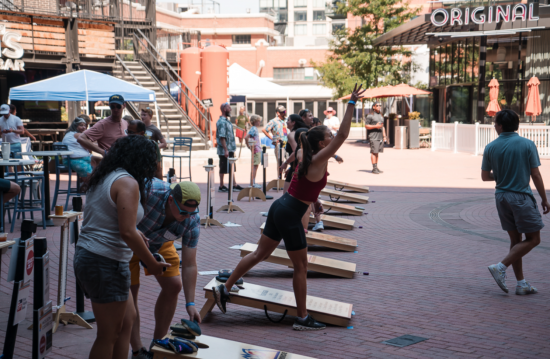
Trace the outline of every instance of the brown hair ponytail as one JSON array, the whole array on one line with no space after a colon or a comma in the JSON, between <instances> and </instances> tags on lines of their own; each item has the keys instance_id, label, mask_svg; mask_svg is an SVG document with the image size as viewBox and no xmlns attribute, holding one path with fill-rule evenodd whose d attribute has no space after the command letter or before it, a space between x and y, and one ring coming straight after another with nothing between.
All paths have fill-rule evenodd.
<instances>
[{"instance_id":1,"label":"brown hair ponytail","mask_svg":"<svg viewBox=\"0 0 550 359\"><path fill-rule=\"evenodd\" d=\"M327 126L318 126L309 130L307 133L305 132L300 133L299 142L299 146L302 150L302 160L299 166L298 175L298 179L300 179L308 173L308 169L312 161L312 158L315 153L320 152L319 143L325 139L325 135L327 130Z\"/></svg>"}]
</instances>

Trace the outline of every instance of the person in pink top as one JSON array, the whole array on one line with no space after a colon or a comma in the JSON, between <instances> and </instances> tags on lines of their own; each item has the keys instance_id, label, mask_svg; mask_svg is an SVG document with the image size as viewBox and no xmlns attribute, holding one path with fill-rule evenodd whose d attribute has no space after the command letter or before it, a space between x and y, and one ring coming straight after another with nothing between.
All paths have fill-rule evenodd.
<instances>
[{"instance_id":1,"label":"person in pink top","mask_svg":"<svg viewBox=\"0 0 550 359\"><path fill-rule=\"evenodd\" d=\"M97 122L94 126L82 133L77 140L80 145L86 149L92 151L105 155L115 141L119 138L127 135L128 122L122 120L122 116L125 106L125 102L123 96L114 94L109 99L109 106L111 110L111 116Z\"/></svg>"}]
</instances>

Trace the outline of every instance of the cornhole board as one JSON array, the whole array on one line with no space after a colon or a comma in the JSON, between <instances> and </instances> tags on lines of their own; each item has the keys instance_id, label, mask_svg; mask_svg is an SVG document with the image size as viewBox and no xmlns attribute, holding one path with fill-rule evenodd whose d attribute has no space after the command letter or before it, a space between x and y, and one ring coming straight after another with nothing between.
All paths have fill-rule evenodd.
<instances>
[{"instance_id":1,"label":"cornhole board","mask_svg":"<svg viewBox=\"0 0 550 359\"><path fill-rule=\"evenodd\" d=\"M269 311L283 314L287 309L287 314L293 316L297 315L296 303L294 293L290 291L286 291L249 283L245 282L242 289L237 293L231 293L231 300L229 303L229 309L235 304L264 310L265 305ZM308 313L312 315L319 322L333 325L347 327L351 318L353 308L352 304L316 297L308 295L306 305ZM214 277L204 288L207 301L200 312L202 319L216 306L212 292L212 287L220 284Z\"/></svg>"},{"instance_id":2,"label":"cornhole board","mask_svg":"<svg viewBox=\"0 0 550 359\"><path fill-rule=\"evenodd\" d=\"M315 358L289 353L285 351L272 349L219 338L205 335L202 335L192 341L205 344L210 347L206 349L199 349L198 352L191 354L176 354L173 352L155 345L151 350L154 354L153 359L177 359L184 358L207 359L245 359L247 358L254 359L314 359ZM168 336L171 338L174 336Z\"/></svg>"},{"instance_id":3,"label":"cornhole board","mask_svg":"<svg viewBox=\"0 0 550 359\"><path fill-rule=\"evenodd\" d=\"M307 254L308 266L308 270L316 272L323 273L345 278L353 278L356 269L356 265L357 264L343 261ZM292 268L293 264L285 250L276 248L270 256L264 261L282 265ZM240 248L241 258L254 251L255 251L258 246L257 244L246 243Z\"/></svg>"},{"instance_id":4,"label":"cornhole board","mask_svg":"<svg viewBox=\"0 0 550 359\"><path fill-rule=\"evenodd\" d=\"M321 215L320 218L323 223L325 227L329 227L347 230L352 230L354 226L355 221L343 218L327 215ZM316 222L314 217L312 213L310 216L309 223L316 223Z\"/></svg>"},{"instance_id":5,"label":"cornhole board","mask_svg":"<svg viewBox=\"0 0 550 359\"><path fill-rule=\"evenodd\" d=\"M364 208L360 209L362 207L357 207L338 203L334 202L321 200L321 204L322 204L325 211L330 211L342 213L357 216L361 216L363 213Z\"/></svg>"},{"instance_id":6,"label":"cornhole board","mask_svg":"<svg viewBox=\"0 0 550 359\"><path fill-rule=\"evenodd\" d=\"M355 251L357 246L357 241L355 240L339 237L331 235L314 232L307 232L306 235L307 244L323 246L329 248L341 250L346 251ZM265 227L265 221L260 228L262 234Z\"/></svg>"},{"instance_id":7,"label":"cornhole board","mask_svg":"<svg viewBox=\"0 0 550 359\"><path fill-rule=\"evenodd\" d=\"M359 185L350 184L350 183L336 181L332 180L327 180L327 185L335 186L334 187L334 189L339 191L346 190L356 192L369 193L369 186Z\"/></svg>"},{"instance_id":8,"label":"cornhole board","mask_svg":"<svg viewBox=\"0 0 550 359\"><path fill-rule=\"evenodd\" d=\"M320 191L321 195L330 196L328 197L333 201L339 201L340 199L356 203L368 203L368 201L369 197L364 196L341 191L334 190L328 189L326 187L322 190Z\"/></svg>"}]
</instances>

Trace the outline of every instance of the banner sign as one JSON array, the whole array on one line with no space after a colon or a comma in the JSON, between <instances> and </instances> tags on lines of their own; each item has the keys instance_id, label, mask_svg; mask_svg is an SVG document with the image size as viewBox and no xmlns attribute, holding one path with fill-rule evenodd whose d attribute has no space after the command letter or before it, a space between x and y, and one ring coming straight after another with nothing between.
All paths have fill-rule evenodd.
<instances>
[{"instance_id":1,"label":"banner sign","mask_svg":"<svg viewBox=\"0 0 550 359\"><path fill-rule=\"evenodd\" d=\"M53 322L52 307L52 303L50 300L46 305L39 309L39 317L38 342L38 348L39 352L38 358L41 359L45 358L47 354L51 352L52 348L52 336Z\"/></svg>"},{"instance_id":2,"label":"banner sign","mask_svg":"<svg viewBox=\"0 0 550 359\"><path fill-rule=\"evenodd\" d=\"M450 8L452 9L438 8L431 13L431 21L433 25L440 27L447 25L454 26L458 26L474 24L481 25L488 23L513 22L517 20L524 21L538 21L539 3L531 3L529 4L520 3L513 5L504 5L469 8Z\"/></svg>"}]
</instances>

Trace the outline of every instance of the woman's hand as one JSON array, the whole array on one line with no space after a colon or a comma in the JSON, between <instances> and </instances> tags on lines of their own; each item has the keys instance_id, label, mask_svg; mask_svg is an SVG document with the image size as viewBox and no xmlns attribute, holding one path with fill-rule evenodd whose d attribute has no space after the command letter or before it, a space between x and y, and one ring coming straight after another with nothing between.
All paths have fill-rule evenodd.
<instances>
[{"instance_id":1,"label":"woman's hand","mask_svg":"<svg viewBox=\"0 0 550 359\"><path fill-rule=\"evenodd\" d=\"M196 320L199 324L201 323L201 319L200 315L195 306L196 305L191 305L186 307L187 312L189 315L189 319L190 321L194 321Z\"/></svg>"},{"instance_id":2,"label":"woman's hand","mask_svg":"<svg viewBox=\"0 0 550 359\"><path fill-rule=\"evenodd\" d=\"M162 262L158 262L156 261L150 265L147 265L147 269L149 273L156 276L157 275L162 275L165 267L171 267L171 264Z\"/></svg>"},{"instance_id":3,"label":"woman's hand","mask_svg":"<svg viewBox=\"0 0 550 359\"><path fill-rule=\"evenodd\" d=\"M350 101L356 102L366 90L367 89L365 89L361 91L362 85L361 83L358 88L356 83L353 91L350 98Z\"/></svg>"},{"instance_id":4,"label":"woman's hand","mask_svg":"<svg viewBox=\"0 0 550 359\"><path fill-rule=\"evenodd\" d=\"M322 214L324 211L323 206L319 199L314 203L314 211L316 215Z\"/></svg>"},{"instance_id":5,"label":"woman's hand","mask_svg":"<svg viewBox=\"0 0 550 359\"><path fill-rule=\"evenodd\" d=\"M336 161L340 164L344 162L343 158L339 157L341 156L335 155L335 157L334 157Z\"/></svg>"}]
</instances>

